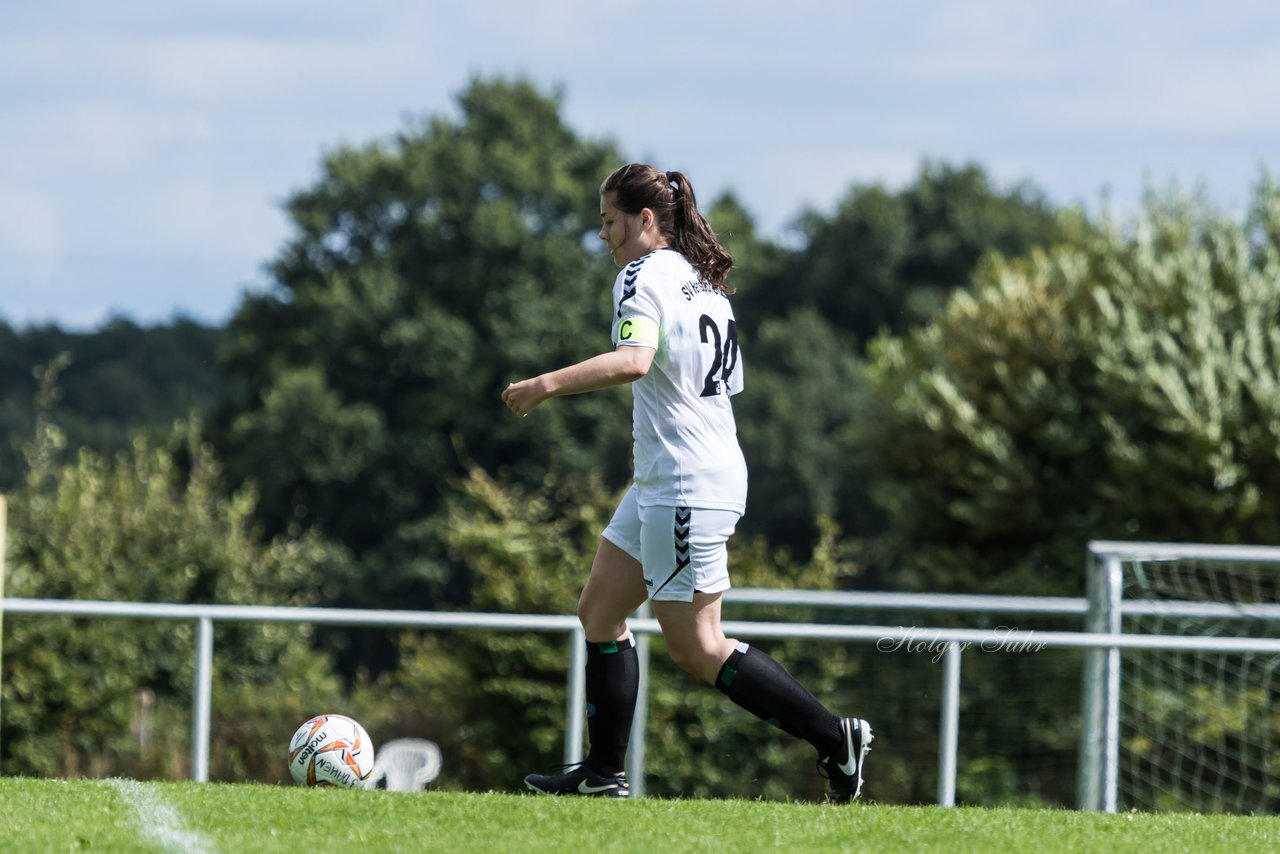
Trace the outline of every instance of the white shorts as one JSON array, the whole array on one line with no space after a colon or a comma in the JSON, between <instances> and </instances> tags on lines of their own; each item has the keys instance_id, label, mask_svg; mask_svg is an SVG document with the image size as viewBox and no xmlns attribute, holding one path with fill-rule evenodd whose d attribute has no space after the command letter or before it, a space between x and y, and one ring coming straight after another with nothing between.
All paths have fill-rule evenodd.
<instances>
[{"instance_id":1,"label":"white shorts","mask_svg":"<svg viewBox=\"0 0 1280 854\"><path fill-rule=\"evenodd\" d=\"M723 591L731 587L728 570L727 543L741 515L731 510L678 507L662 505L639 506L636 487L632 485L621 501L602 536L640 562L650 598L659 601L692 601L695 592L712 593Z\"/></svg>"}]
</instances>

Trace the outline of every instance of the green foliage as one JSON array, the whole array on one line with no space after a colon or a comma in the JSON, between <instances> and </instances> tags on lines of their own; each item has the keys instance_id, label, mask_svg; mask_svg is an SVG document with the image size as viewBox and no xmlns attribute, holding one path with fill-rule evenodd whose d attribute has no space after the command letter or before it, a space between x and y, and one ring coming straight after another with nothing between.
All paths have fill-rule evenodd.
<instances>
[{"instance_id":1,"label":"green foliage","mask_svg":"<svg viewBox=\"0 0 1280 854\"><path fill-rule=\"evenodd\" d=\"M1280 540L1280 335L1280 248L1275 241L1276 187L1265 181L1258 189L1252 218L1233 222L1194 198L1153 196L1130 230L1081 231L1067 244L1020 259L991 258L982 266L972 291L957 292L934 323L900 338L882 338L871 347L870 417L862 423L857 443L889 522L885 577L901 588L941 591L1080 596L1082 592L1085 545L1092 538L1265 543ZM1036 657L1043 689L1028 707L994 706L983 718L978 743L996 733L1026 746L1027 756L1062 754L1054 734L1076 731L1078 662ZM984 772L960 782L993 793L1006 792L1008 765L987 751ZM1026 691L1026 676L1010 669L987 673L980 690L1010 697ZM1040 792L1025 765L1016 788ZM880 678L889 693L910 689L885 674Z\"/></svg>"},{"instance_id":2,"label":"green foliage","mask_svg":"<svg viewBox=\"0 0 1280 854\"><path fill-rule=\"evenodd\" d=\"M82 448L72 464L55 462L62 434L44 415L24 487L11 497L6 595L16 597L181 603L302 604L313 601L313 577L334 555L334 547L311 537L260 544L253 527L254 495L248 490L224 497L217 464L193 423L177 425L167 446L137 437L131 449L107 458ZM3 672L3 759L6 773L75 775L143 772L185 777L194 657L192 624L149 621L8 615L5 621ZM279 758L262 750L264 737L275 744L304 719L288 700L269 690L287 676L299 696L335 684L326 661L309 653L309 630L288 625L223 625L216 633L215 713L220 726L211 774L240 778L271 773Z\"/></svg>"},{"instance_id":3,"label":"green foliage","mask_svg":"<svg viewBox=\"0 0 1280 854\"><path fill-rule=\"evenodd\" d=\"M763 536L778 546L792 549L803 560L819 537L819 520L838 517L855 532L869 527L861 494L863 479L851 461L855 425L866 417L861 395L863 362L839 330L810 308L801 308L782 318L762 318L750 333L743 332L744 350L749 353L747 391L735 398L735 412L751 475L748 512L743 530Z\"/></svg>"},{"instance_id":4,"label":"green foliage","mask_svg":"<svg viewBox=\"0 0 1280 854\"><path fill-rule=\"evenodd\" d=\"M559 756L563 739L568 642L563 634L463 632L400 635L399 669L379 678L378 693L395 701L398 716L382 725L386 731L424 735L439 742L450 763L452 780L467 788L515 788L525 774ZM450 558L471 568L473 596L467 611L557 614L571 613L589 569L595 546L618 498L595 478L533 488L498 482L474 467L450 500L441 533Z\"/></svg>"},{"instance_id":5,"label":"green foliage","mask_svg":"<svg viewBox=\"0 0 1280 854\"><path fill-rule=\"evenodd\" d=\"M1053 210L1034 186L1022 185L1005 192L995 188L981 167L925 163L914 183L895 193L879 185L854 185L843 198L830 218L808 210L796 222L804 241L786 263L768 272L758 291L744 292L744 302L780 316L797 306L812 307L832 324L845 342L862 350L878 332L900 333L930 317L952 291L966 287L979 260L990 251L1016 256L1056 241L1063 233Z\"/></svg>"},{"instance_id":6,"label":"green foliage","mask_svg":"<svg viewBox=\"0 0 1280 854\"><path fill-rule=\"evenodd\" d=\"M906 570L902 581L918 588L1079 594L1085 540L1104 537L1266 543L1280 539L1280 418L1280 338L1280 247L1273 241L1276 186L1264 181L1257 190L1254 216L1243 224L1223 217L1191 198L1153 196L1129 235L1113 227L1020 261L994 258L982 268L972 292L957 292L936 322L901 339L882 339L873 349L873 413L861 441Z\"/></svg>"},{"instance_id":7,"label":"green foliage","mask_svg":"<svg viewBox=\"0 0 1280 854\"><path fill-rule=\"evenodd\" d=\"M742 443L751 467L752 499L743 528L804 556L817 536L813 521L821 515L832 515L849 535L867 537L882 533L887 523L866 492L867 477L860 464L860 440L852 427L875 417L865 400L862 353L877 331L901 333L931 317L949 293L966 287L985 252L1020 254L1069 233L1033 187L997 190L978 166L954 167L926 163L915 181L897 193L876 185L852 187L830 217L807 211L797 223L804 242L793 251L758 245L739 217L727 216L727 222L748 233L730 248L742 247L748 262L735 280L740 290L738 310L748 374L747 391L735 401Z\"/></svg>"},{"instance_id":8,"label":"green foliage","mask_svg":"<svg viewBox=\"0 0 1280 854\"><path fill-rule=\"evenodd\" d=\"M618 159L610 145L579 140L561 121L559 96L545 96L525 82L475 80L459 97L459 118L438 117L412 125L391 139L329 154L317 184L296 194L288 205L297 233L275 262L276 290L248 298L230 324L223 365L248 391L217 434L236 481L257 483L267 533L313 528L348 546L362 563L363 578L334 593L348 605L431 605L467 600L470 594L466 569L444 560L432 519L441 511L449 483L474 462L532 485L552 466L581 475L599 469L619 483L628 469L629 420L625 393L602 393L564 401L523 422L508 418L499 396L507 382L584 358L607 348L609 286L615 273L602 254L585 248L598 228L598 183Z\"/></svg>"},{"instance_id":9,"label":"green foliage","mask_svg":"<svg viewBox=\"0 0 1280 854\"><path fill-rule=\"evenodd\" d=\"M207 416L226 395L227 380L219 373L215 353L223 330L178 317L170 323L143 327L119 317L90 333L66 332L55 326L32 327L19 331L0 320L0 436L7 437L0 444L0 488L12 489L21 484L25 467L21 449L34 430L31 402L39 383L35 371L66 354L59 372L60 422L70 447L86 447L104 455L129 448L133 433L152 432L163 438L174 419L192 414Z\"/></svg>"},{"instance_id":10,"label":"green foliage","mask_svg":"<svg viewBox=\"0 0 1280 854\"><path fill-rule=\"evenodd\" d=\"M295 232L274 261L275 289L246 299L225 331L183 321L146 330L121 319L90 335L0 327L1 485L14 486L9 595L165 601L283 602L569 613L629 466L628 394L620 390L563 399L524 420L511 419L498 398L504 384L605 349L611 265L596 247L598 181L622 159L611 143L580 139L561 119L561 99L522 81L474 79L459 96L457 116L421 118L386 140L330 152L316 181L288 201ZM913 589L1078 595L1084 542L1093 537L1265 542L1280 538L1280 190L1264 174L1245 222L1230 221L1194 198L1153 196L1129 229L1053 211L1031 186L997 190L979 167L926 164L908 187L853 186L830 216L804 212L793 249L764 241L731 193L710 206L710 219L738 262L732 277L750 382L735 404L752 479L749 511L733 549L735 584L824 588L889 585ZM561 635L319 632L276 626L219 626L214 776L280 780L277 747L302 719L323 709L353 713L380 740L402 734L437 738L457 772L448 785L506 788L560 755L567 650ZM184 773L192 654L190 625L11 617L6 622L4 701L4 769L21 773ZM651 792L778 798L817 794L809 753L674 669L656 640L650 715ZM1047 659L1007 667L968 659L967 703L988 705L964 740L977 753L961 766L960 797L995 804L1010 794L1059 802L1072 772L1031 774L1001 743L1063 763L1074 747L1074 665ZM882 798L927 801L935 784L936 706L929 663L824 646L770 642L766 647L829 704L876 721L898 758L876 756ZM227 397L210 430L227 478L195 428L170 425ZM1004 702L1024 687L1035 666L1047 688L1027 706ZM761 607L752 618L841 619ZM859 547L878 562L866 573L849 556ZM335 667L311 645L345 652ZM14 437L38 436L24 460ZM287 674L290 691L267 691ZM59 425L47 416L61 397Z\"/></svg>"}]
</instances>

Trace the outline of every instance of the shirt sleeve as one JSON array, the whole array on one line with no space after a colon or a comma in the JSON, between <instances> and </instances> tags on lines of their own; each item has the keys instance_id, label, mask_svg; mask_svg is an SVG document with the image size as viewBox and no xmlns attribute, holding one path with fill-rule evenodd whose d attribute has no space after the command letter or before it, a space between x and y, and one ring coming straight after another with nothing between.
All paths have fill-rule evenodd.
<instances>
[{"instance_id":1,"label":"shirt sleeve","mask_svg":"<svg viewBox=\"0 0 1280 854\"><path fill-rule=\"evenodd\" d=\"M652 287L647 286L642 265L633 270L629 267L619 275L620 288L614 288L617 295L612 339L614 346L640 346L658 349L662 336L662 313L660 304Z\"/></svg>"}]
</instances>

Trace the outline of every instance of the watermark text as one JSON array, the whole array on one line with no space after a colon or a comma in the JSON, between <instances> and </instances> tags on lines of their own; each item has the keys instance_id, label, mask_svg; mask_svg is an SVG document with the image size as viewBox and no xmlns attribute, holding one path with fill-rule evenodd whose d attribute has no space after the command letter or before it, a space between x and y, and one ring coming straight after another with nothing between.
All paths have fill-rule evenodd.
<instances>
[{"instance_id":1,"label":"watermark text","mask_svg":"<svg viewBox=\"0 0 1280 854\"><path fill-rule=\"evenodd\" d=\"M1043 651L1047 645L1034 639L1035 631L1024 631L1008 627L999 627L993 630L989 636L977 641L957 641L945 640L939 632L915 627L899 627L900 635L880 638L876 644L877 650L884 652L905 652L919 654L929 654L934 662L941 660L949 647L954 646L960 654L976 647L981 652L1033 653Z\"/></svg>"}]
</instances>

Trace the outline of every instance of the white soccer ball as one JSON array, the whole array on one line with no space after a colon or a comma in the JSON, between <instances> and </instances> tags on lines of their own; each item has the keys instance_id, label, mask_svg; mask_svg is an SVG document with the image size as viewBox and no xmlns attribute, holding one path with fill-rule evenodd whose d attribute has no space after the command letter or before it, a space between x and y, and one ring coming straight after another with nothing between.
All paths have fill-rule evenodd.
<instances>
[{"instance_id":1,"label":"white soccer ball","mask_svg":"<svg viewBox=\"0 0 1280 854\"><path fill-rule=\"evenodd\" d=\"M374 745L364 728L352 718L336 714L326 714L313 717L300 726L291 739L288 754L289 769L296 784L307 786L330 786L350 788L364 788L374 766Z\"/></svg>"}]
</instances>

